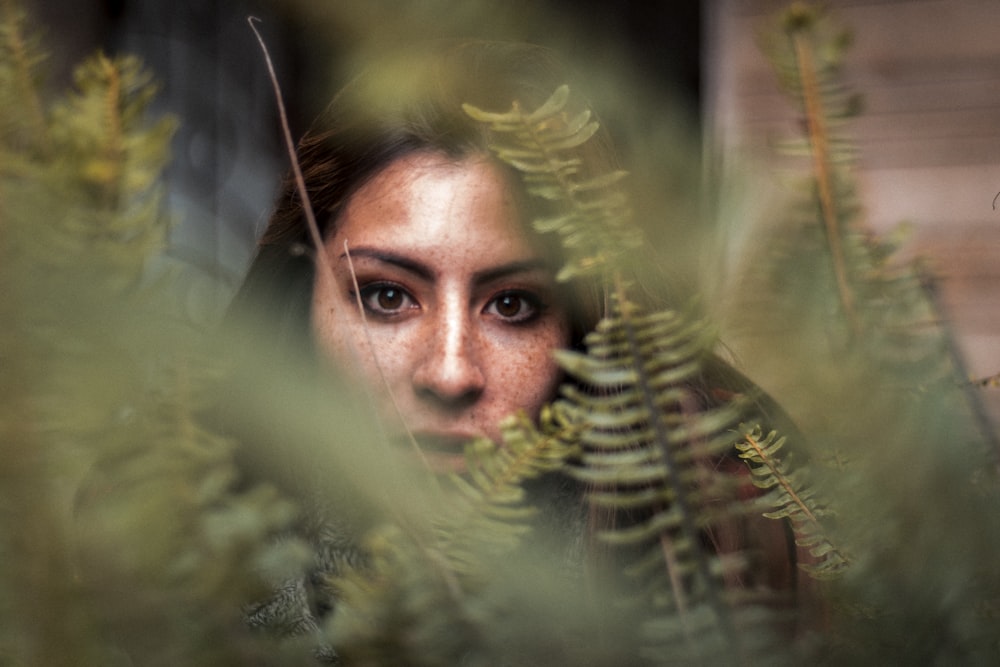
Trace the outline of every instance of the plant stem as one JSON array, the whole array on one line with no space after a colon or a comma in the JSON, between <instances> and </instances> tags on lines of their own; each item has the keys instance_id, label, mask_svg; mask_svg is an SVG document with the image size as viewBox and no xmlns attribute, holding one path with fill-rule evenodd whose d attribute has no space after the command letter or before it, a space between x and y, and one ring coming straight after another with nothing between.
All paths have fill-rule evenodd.
<instances>
[{"instance_id":1,"label":"plant stem","mask_svg":"<svg viewBox=\"0 0 1000 667\"><path fill-rule=\"evenodd\" d=\"M830 167L829 142L815 65L811 47L801 30L796 30L791 34L802 87L802 94L821 215L830 251L832 264L840 300L852 332L856 337L860 332L860 324L854 302L854 296L848 281L846 265L838 220L838 213L833 194L833 175Z\"/></svg>"},{"instance_id":2,"label":"plant stem","mask_svg":"<svg viewBox=\"0 0 1000 667\"><path fill-rule=\"evenodd\" d=\"M673 501L680 515L680 530L690 545L696 573L704 588L703 593L706 602L713 611L719 624L719 632L729 643L734 655L739 655L737 634L727 606L712 575L708 558L701 546L700 535L694 519L694 510L688 502L688 493L677 461L669 442L669 435L654 399L655 392L641 363L643 356L632 321L623 279L617 271L614 275L614 288L619 307L619 311L631 358L635 360L636 380L653 432L653 445L659 449L665 471L665 481L673 491ZM678 613L682 622L686 626L686 591L679 578L674 575L672 566L673 545L668 546L669 536L664 532L659 536L672 584Z\"/></svg>"}]
</instances>

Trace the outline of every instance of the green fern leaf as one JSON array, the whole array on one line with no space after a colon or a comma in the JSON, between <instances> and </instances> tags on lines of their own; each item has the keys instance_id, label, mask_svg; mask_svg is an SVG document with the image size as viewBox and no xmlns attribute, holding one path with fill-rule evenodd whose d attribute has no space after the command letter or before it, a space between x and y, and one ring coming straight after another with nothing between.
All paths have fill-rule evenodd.
<instances>
[{"instance_id":1,"label":"green fern leaf","mask_svg":"<svg viewBox=\"0 0 1000 667\"><path fill-rule=\"evenodd\" d=\"M772 430L765 438L759 426L740 425L744 439L736 444L740 457L750 465L754 486L771 491L761 500L778 510L762 513L765 517L773 519L788 519L795 534L797 545L808 548L809 553L818 561L799 565L814 577L828 578L840 575L850 564L850 557L841 549L835 546L819 519L829 512L815 497L803 479L804 468L790 473L788 458L781 452L787 440Z\"/></svg>"},{"instance_id":2,"label":"green fern leaf","mask_svg":"<svg viewBox=\"0 0 1000 667\"><path fill-rule=\"evenodd\" d=\"M473 542L484 539L496 540L498 535L507 535L501 542L514 549L520 537L530 530L530 520L538 511L527 501L524 482L559 470L565 466L567 460L580 452L576 441L581 427L556 407L545 407L537 427L523 414L511 416L501 424L502 446L481 438L466 447L467 476L449 475L450 482L465 503L447 502L451 509L445 523L447 530L442 533L442 552L450 554L465 550Z\"/></svg>"},{"instance_id":3,"label":"green fern leaf","mask_svg":"<svg viewBox=\"0 0 1000 667\"><path fill-rule=\"evenodd\" d=\"M725 578L744 566L743 559L710 553L704 546L704 530L740 512L729 477L714 472L710 463L732 450L732 429L743 413L737 402L706 409L689 387L696 386L702 363L713 341L702 324L672 311L644 312L628 300L621 262L643 237L632 223L629 199L618 188L626 173L582 174L582 162L574 154L598 129L585 112L568 117L569 88L560 87L536 112L524 113L516 103L508 113L494 115L468 106L465 111L489 125L499 135L493 148L499 157L519 170L530 194L557 203L557 213L534 221L538 232L559 234L569 259L556 277L560 280L597 273L610 278L615 287L611 312L585 340L588 352L558 351L555 356L564 370L579 383L565 385L556 406L582 425L580 465L572 467L573 475L594 489L587 499L600 510L625 511L644 518L605 532L599 537L636 553L636 562L626 570L643 581L644 599L651 614L639 623L647 628L678 623L690 629L695 614L709 613L702 632L682 633L686 648L723 645L739 654L741 641L734 629L735 614L726 595ZM667 651L674 635L652 631L650 643Z\"/></svg>"},{"instance_id":4,"label":"green fern leaf","mask_svg":"<svg viewBox=\"0 0 1000 667\"><path fill-rule=\"evenodd\" d=\"M0 154L3 158L0 162L0 173L16 173L16 166L11 160L23 153L37 156L47 152L48 111L42 101L40 93L41 67L47 57L36 34L30 30L26 13L13 2L4 2L0 7L0 90L9 103L0 104Z\"/></svg>"},{"instance_id":5,"label":"green fern leaf","mask_svg":"<svg viewBox=\"0 0 1000 667\"><path fill-rule=\"evenodd\" d=\"M724 496L728 481L704 464L732 448L731 428L743 411L738 403L704 410L689 388L712 341L703 327L674 312L644 313L617 293L612 313L586 338L587 354L563 351L556 356L565 370L589 390L585 392L570 385L563 389L563 400L586 426L581 438L582 464L573 474L598 490L589 495L590 502L599 507L643 514L643 520L603 532L600 537L610 543L639 550L640 557L629 571L644 578L644 586L656 611L652 617L686 615L692 607L704 604L714 613L713 631L738 643L732 631L733 616L720 573L731 572L732 563L724 566L719 556L704 549L702 530L737 509L721 507L716 515L709 508L711 501Z\"/></svg>"},{"instance_id":6,"label":"green fern leaf","mask_svg":"<svg viewBox=\"0 0 1000 667\"><path fill-rule=\"evenodd\" d=\"M571 116L565 111L570 99L569 86L560 86L538 109L526 113L516 102L510 111L503 113L487 112L467 104L463 108L471 117L487 124L497 135L493 148L498 157L520 171L529 192L535 196L561 204L561 212L534 223L540 233L558 233L569 252L569 260L556 277L561 281L608 270L619 257L642 244L642 237L637 227L631 224L628 200L615 188L626 173L619 171L602 174L581 175L578 170L584 162L572 152L590 140L600 127L586 109Z\"/></svg>"}]
</instances>

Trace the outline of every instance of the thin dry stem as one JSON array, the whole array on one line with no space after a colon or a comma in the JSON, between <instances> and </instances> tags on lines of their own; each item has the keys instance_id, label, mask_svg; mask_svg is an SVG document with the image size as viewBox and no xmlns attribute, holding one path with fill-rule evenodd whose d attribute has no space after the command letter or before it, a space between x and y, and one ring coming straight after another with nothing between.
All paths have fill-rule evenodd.
<instances>
[{"instance_id":1,"label":"thin dry stem","mask_svg":"<svg viewBox=\"0 0 1000 667\"><path fill-rule=\"evenodd\" d=\"M316 258L320 279L333 281L333 271L326 253L323 252L324 244L311 204L305 182L297 156L280 87L270 54L264 41L255 24L261 22L257 17L249 16L248 22L262 50L275 96L285 145L287 149L297 188L300 194L303 210L311 240L316 250Z\"/></svg>"},{"instance_id":2,"label":"thin dry stem","mask_svg":"<svg viewBox=\"0 0 1000 667\"><path fill-rule=\"evenodd\" d=\"M121 175L124 168L123 159L125 151L124 146L122 116L122 89L121 70L108 58L102 54L99 57L99 63L107 84L107 88L104 101L107 137L106 135L105 155L108 164L112 170L103 183L104 205L110 208L116 207L120 189Z\"/></svg>"},{"instance_id":3,"label":"thin dry stem","mask_svg":"<svg viewBox=\"0 0 1000 667\"><path fill-rule=\"evenodd\" d=\"M326 252L324 243L315 218L291 135L279 83L265 43L255 25L260 20L251 16L248 21L263 51L278 106L284 138L309 229L311 239L316 249L318 268L323 280L333 281L333 270ZM401 517L398 525L407 533L430 560L440 566L439 572L451 597L458 607L462 607L463 593L460 583L444 555L426 545L421 536L405 517ZM412 433L407 426L394 396L375 355L369 331L354 267L349 254L348 244L345 239L345 249L369 348L381 379L409 438L426 469L430 472L430 466ZM398 512L397 508L392 508L394 513Z\"/></svg>"},{"instance_id":4,"label":"thin dry stem","mask_svg":"<svg viewBox=\"0 0 1000 667\"><path fill-rule=\"evenodd\" d=\"M832 176L830 170L829 141L811 48L802 33L794 33L792 38L800 75L805 113L822 218L830 251L839 297L853 334L860 335L860 322L857 315L853 292L848 282L845 258L841 240L837 209L833 193Z\"/></svg>"}]
</instances>

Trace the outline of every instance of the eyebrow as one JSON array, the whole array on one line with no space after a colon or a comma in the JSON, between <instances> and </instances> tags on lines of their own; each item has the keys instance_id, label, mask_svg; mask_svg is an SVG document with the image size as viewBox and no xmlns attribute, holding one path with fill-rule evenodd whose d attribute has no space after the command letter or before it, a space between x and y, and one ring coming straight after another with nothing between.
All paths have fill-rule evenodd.
<instances>
[{"instance_id":1,"label":"eyebrow","mask_svg":"<svg viewBox=\"0 0 1000 667\"><path fill-rule=\"evenodd\" d=\"M396 266L425 280L430 281L434 279L435 273L429 266L415 259L389 251L366 247L356 247L349 250L351 257L365 257ZM531 258L526 260L516 261L475 272L472 279L475 284L484 284L514 274L539 270L551 271L549 264L541 258ZM348 257L348 252L343 252L338 259L343 260Z\"/></svg>"}]
</instances>

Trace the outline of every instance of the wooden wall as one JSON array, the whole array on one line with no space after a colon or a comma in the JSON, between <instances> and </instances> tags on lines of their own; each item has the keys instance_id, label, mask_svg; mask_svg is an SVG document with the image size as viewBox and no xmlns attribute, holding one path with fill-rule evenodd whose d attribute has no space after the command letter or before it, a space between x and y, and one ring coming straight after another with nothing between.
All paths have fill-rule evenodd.
<instances>
[{"instance_id":1,"label":"wooden wall","mask_svg":"<svg viewBox=\"0 0 1000 667\"><path fill-rule=\"evenodd\" d=\"M860 178L868 225L882 232L905 220L915 228L907 250L927 258L940 277L945 308L954 321L971 375L980 377L1000 372L1000 199L994 210L994 198L1000 190L1000 3L995 0L834 0L825 4L852 31L854 39L843 74L851 87L864 95L864 112L848 128L861 147ZM788 3L765 0L708 0L705 5L705 88L706 124L727 149L765 153L768 142L793 132L796 121L755 41L761 24Z\"/></svg>"}]
</instances>

